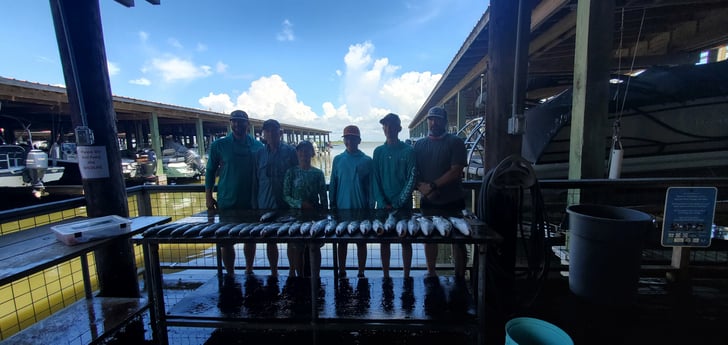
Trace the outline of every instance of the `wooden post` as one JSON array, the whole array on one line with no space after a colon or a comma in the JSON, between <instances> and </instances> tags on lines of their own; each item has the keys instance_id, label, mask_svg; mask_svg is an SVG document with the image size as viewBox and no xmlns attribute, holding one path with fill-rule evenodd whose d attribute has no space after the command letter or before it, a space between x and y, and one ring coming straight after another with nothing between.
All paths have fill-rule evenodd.
<instances>
[{"instance_id":1,"label":"wooden post","mask_svg":"<svg viewBox=\"0 0 728 345\"><path fill-rule=\"evenodd\" d=\"M152 148L157 156L157 160L156 175L161 178L162 182L166 180L163 169L163 155L161 145L161 140L159 132L159 126L158 117L157 113L152 112L149 122L150 122L150 129Z\"/></svg>"},{"instance_id":2,"label":"wooden post","mask_svg":"<svg viewBox=\"0 0 728 345\"><path fill-rule=\"evenodd\" d=\"M87 206L87 212L90 217L96 217L110 215L128 216L127 196L121 169L121 159L117 136L116 120L109 80L98 0L51 0L50 3L74 127L86 125L94 134L93 147L105 147L106 161L100 163L108 165L108 177L104 177L82 180ZM114 241L103 248L95 251L95 255L100 289L100 295L118 297L139 297L139 290L133 250L130 240L127 238Z\"/></svg>"},{"instance_id":3,"label":"wooden post","mask_svg":"<svg viewBox=\"0 0 728 345\"><path fill-rule=\"evenodd\" d=\"M488 45L489 63L487 71L486 128L484 143L486 150L484 166L487 170L495 168L500 161L512 154L520 154L522 135L518 134L514 135L509 134L509 119L514 113L523 115L522 106L524 95L514 96L514 91L525 89L527 56L531 6L529 0L490 0L490 17L488 25L489 41ZM494 328L501 332L506 317L512 313L515 305L514 287L515 283L515 271L517 220L517 214L514 206L511 212L497 212L494 207L489 207L487 220L489 225L503 237L503 241L499 247L498 253L488 263L497 266L502 273L489 291L497 291L498 299L495 319L502 325ZM495 193L489 203L504 205L516 205L515 200L508 191ZM503 339L504 333L499 333L491 339ZM519 32L526 39L519 39Z\"/></svg>"},{"instance_id":4,"label":"wooden post","mask_svg":"<svg viewBox=\"0 0 728 345\"><path fill-rule=\"evenodd\" d=\"M609 96L609 70L613 42L614 0L579 0L577 11L576 44L574 66L574 74L570 140L569 179L600 178L605 177L605 158L608 108ZM574 191L569 193L569 204L576 204L582 202L582 196Z\"/></svg>"},{"instance_id":5,"label":"wooden post","mask_svg":"<svg viewBox=\"0 0 728 345\"><path fill-rule=\"evenodd\" d=\"M490 4L489 35L488 51L489 59L486 87L488 97L486 101L486 126L485 145L487 151L484 163L486 170L493 168L506 157L512 154L520 154L522 135L508 135L508 122L512 112L514 83L522 84L520 91L525 89L527 63L528 39L520 40L521 47L519 56L515 55L517 44L517 32L519 1L505 0L493 0ZM527 38L530 32L530 15L531 7L527 5L531 1L523 0L523 10L528 15L523 15L521 20L522 34ZM516 113L523 114L522 105L524 95L516 95L521 105L516 104ZM513 77L516 63L520 64L521 75L518 81Z\"/></svg>"}]
</instances>

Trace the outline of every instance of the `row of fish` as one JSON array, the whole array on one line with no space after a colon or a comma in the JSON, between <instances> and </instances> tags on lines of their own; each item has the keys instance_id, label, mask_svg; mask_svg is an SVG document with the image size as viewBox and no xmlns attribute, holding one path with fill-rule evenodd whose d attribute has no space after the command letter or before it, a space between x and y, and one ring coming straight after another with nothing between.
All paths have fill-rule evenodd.
<instances>
[{"instance_id":1,"label":"row of fish","mask_svg":"<svg viewBox=\"0 0 728 345\"><path fill-rule=\"evenodd\" d=\"M152 227L143 233L144 237L154 236L159 237L232 237L307 236L311 237L330 236L351 236L359 233L363 236L375 235L379 236L395 234L399 237L429 236L437 234L443 237L449 237L454 229L464 236L471 236L471 226L465 219L456 217L433 216L429 217L416 214L406 219L396 219L392 212L383 223L380 219L368 220L370 219L338 222L330 217L316 221L300 221L293 219L279 219L272 222L248 223L211 223L207 222L187 223L174 223Z\"/></svg>"}]
</instances>

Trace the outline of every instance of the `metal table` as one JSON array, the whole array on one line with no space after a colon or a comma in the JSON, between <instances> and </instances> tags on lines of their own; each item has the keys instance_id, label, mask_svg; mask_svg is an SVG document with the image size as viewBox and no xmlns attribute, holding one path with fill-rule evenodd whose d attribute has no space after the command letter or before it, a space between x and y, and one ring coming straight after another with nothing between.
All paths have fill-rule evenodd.
<instances>
[{"instance_id":1,"label":"metal table","mask_svg":"<svg viewBox=\"0 0 728 345\"><path fill-rule=\"evenodd\" d=\"M396 236L364 236L360 233L340 236L335 235L314 237L300 235L260 237L180 237L156 236L136 237L134 241L142 243L144 248L147 279L149 283L149 297L153 304L152 326L156 337L162 345L168 343L167 326L227 327L247 328L288 329L294 322L297 329L309 329L313 331L314 343L316 343L316 330L322 330L371 327L416 325L427 326L446 325L449 320L451 325L461 324L465 321L478 329L478 344L484 343L485 313L486 252L489 244L500 241L500 236L488 228L481 222L471 222L471 236L464 236L454 229L449 237L443 237L438 234L424 237L421 233L413 237L406 237L407 241L414 243L436 243L475 244L474 275L470 278L475 280L474 294L475 316L469 320L456 320L433 317L410 318L344 319L320 312L318 295L321 279L310 279L310 314L304 316L276 318L248 314L222 313L203 313L204 304L220 304L209 292L215 289L214 284L207 284L200 288L209 294L197 296L192 292L189 302L198 304L196 313L176 314L177 310L166 311L162 286L163 275L159 258L159 244L189 244L210 243L218 246L237 243L269 243L292 242L315 246L325 243L401 243L404 239ZM221 217L225 222L247 223L259 221L265 210L239 211L233 216L228 215L217 217L203 213L178 221L177 223L202 222L219 222ZM297 211L281 211L277 216L290 215L302 220L321 219L326 218L325 214L302 214ZM370 211L363 217L385 219L379 211ZM361 211L351 214L338 213L337 218L362 217ZM218 274L218 288L223 289L222 275ZM448 215L448 213L433 211L428 215ZM218 273L222 272L218 250Z\"/></svg>"}]
</instances>

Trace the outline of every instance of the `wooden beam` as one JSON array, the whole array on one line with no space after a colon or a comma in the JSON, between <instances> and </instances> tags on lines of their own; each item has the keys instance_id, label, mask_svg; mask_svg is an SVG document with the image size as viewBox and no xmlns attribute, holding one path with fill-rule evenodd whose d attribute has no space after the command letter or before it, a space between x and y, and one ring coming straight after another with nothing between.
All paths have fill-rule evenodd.
<instances>
[{"instance_id":1,"label":"wooden beam","mask_svg":"<svg viewBox=\"0 0 728 345\"><path fill-rule=\"evenodd\" d=\"M604 163L604 151L605 147L604 136L607 119L609 95L609 62L613 40L614 0L580 0L577 10L576 50L574 60L574 81L571 122L569 165L569 179L595 178L603 178L605 170ZM582 199L578 193L570 193L570 204L580 203Z\"/></svg>"}]
</instances>

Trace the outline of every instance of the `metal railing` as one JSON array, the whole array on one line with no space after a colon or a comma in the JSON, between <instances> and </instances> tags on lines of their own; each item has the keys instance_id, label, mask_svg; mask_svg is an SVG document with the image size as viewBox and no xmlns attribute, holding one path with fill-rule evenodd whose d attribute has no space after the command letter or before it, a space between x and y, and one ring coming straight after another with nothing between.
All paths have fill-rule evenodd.
<instances>
[{"instance_id":1,"label":"metal railing","mask_svg":"<svg viewBox=\"0 0 728 345\"><path fill-rule=\"evenodd\" d=\"M672 178L666 179L578 180L544 180L539 182L548 216L547 220L557 232L563 233L569 230L561 228L569 193L578 191L591 203L604 204L633 208L652 214L659 220L662 216L665 193L669 186L713 186L719 189L715 221L719 225L728 225L728 178ZM83 282L79 259L75 259L0 287L0 339L4 339L84 297ZM171 216L174 221L205 210L204 185L182 185L166 186L146 185L127 188L127 194L130 216L162 215ZM84 197L80 197L36 206L0 211L0 236L73 217L86 216L86 206ZM212 266L216 264L214 255L204 255L205 251L209 249L191 245L169 245L159 250L169 267L183 268L187 262L194 260L196 265ZM728 249L720 247L691 250L691 265L706 265L721 269L728 268ZM671 248L662 248L657 245L645 249L644 256L648 263L659 263L670 264ZM482 181L464 181L464 186L470 193L468 205L475 205L482 187ZM96 275L93 255L88 255L92 284L96 289ZM137 267L143 267L142 249L135 246ZM524 190L524 200L528 199L529 190ZM393 246L393 260L396 256L397 246ZM524 203L524 212L532 206ZM261 257L265 257L265 253L257 253ZM241 260L238 265L243 266Z\"/></svg>"}]
</instances>

